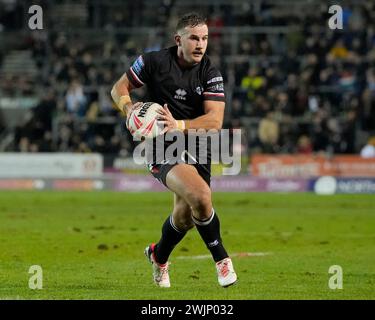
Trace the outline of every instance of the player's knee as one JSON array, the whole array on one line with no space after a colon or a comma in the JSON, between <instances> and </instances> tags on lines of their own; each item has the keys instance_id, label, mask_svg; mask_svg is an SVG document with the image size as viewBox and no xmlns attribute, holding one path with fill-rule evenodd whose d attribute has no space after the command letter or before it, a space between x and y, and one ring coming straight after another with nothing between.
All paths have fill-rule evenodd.
<instances>
[{"instance_id":1,"label":"player's knee","mask_svg":"<svg viewBox=\"0 0 375 320\"><path fill-rule=\"evenodd\" d=\"M195 191L191 195L191 204L192 208L194 211L194 216L196 216L196 218L204 220L209 218L211 214L212 207L211 196L211 192L209 188L208 187L204 189Z\"/></svg>"},{"instance_id":2,"label":"player's knee","mask_svg":"<svg viewBox=\"0 0 375 320\"><path fill-rule=\"evenodd\" d=\"M177 228L182 231L187 231L194 227L195 225L190 214L190 217L185 217L187 216L180 217L174 220L174 222Z\"/></svg>"},{"instance_id":3,"label":"player's knee","mask_svg":"<svg viewBox=\"0 0 375 320\"><path fill-rule=\"evenodd\" d=\"M188 206L176 206L173 213L173 219L174 223L179 230L183 231L187 231L195 226L195 225L191 217L192 213L191 208Z\"/></svg>"}]
</instances>

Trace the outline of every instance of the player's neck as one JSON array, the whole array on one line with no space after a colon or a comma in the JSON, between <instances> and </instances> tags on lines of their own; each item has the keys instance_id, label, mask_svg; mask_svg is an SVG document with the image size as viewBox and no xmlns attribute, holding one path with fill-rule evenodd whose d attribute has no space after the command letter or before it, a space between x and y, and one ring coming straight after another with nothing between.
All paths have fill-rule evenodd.
<instances>
[{"instance_id":1,"label":"player's neck","mask_svg":"<svg viewBox=\"0 0 375 320\"><path fill-rule=\"evenodd\" d=\"M183 69L188 69L193 67L199 63L190 63L186 61L183 55L183 52L177 49L177 62L179 66Z\"/></svg>"}]
</instances>

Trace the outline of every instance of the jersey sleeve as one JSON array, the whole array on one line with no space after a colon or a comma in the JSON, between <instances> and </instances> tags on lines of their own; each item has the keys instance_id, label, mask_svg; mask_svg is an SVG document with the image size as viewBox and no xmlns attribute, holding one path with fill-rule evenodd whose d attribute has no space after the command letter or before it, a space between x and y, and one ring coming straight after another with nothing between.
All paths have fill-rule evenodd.
<instances>
[{"instance_id":1,"label":"jersey sleeve","mask_svg":"<svg viewBox=\"0 0 375 320\"><path fill-rule=\"evenodd\" d=\"M225 102L225 98L224 85L223 78L221 74L216 68L212 67L210 67L207 73L207 74L204 86L203 96L204 100L222 101Z\"/></svg>"},{"instance_id":2,"label":"jersey sleeve","mask_svg":"<svg viewBox=\"0 0 375 320\"><path fill-rule=\"evenodd\" d=\"M141 87L148 82L149 82L152 72L151 67L152 69L152 63L150 54L143 54L138 57L131 66L126 72L128 78L132 85L137 88Z\"/></svg>"}]
</instances>

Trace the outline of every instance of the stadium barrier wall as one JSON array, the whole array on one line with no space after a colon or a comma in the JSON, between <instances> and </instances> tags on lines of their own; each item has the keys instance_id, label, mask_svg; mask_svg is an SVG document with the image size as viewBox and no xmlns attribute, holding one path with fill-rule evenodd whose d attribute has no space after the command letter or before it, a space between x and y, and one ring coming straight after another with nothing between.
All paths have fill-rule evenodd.
<instances>
[{"instance_id":1,"label":"stadium barrier wall","mask_svg":"<svg viewBox=\"0 0 375 320\"><path fill-rule=\"evenodd\" d=\"M14 179L0 178L0 189L5 190L80 190L85 191L104 190L108 190L128 192L141 192L150 191L157 192L168 191L168 189L150 175L105 174L100 178L91 179L83 178L56 178ZM305 192L309 190L310 182L308 179L272 179L251 177L247 176L232 176L212 177L211 186L214 191L233 192Z\"/></svg>"},{"instance_id":2,"label":"stadium barrier wall","mask_svg":"<svg viewBox=\"0 0 375 320\"><path fill-rule=\"evenodd\" d=\"M336 155L331 157L308 155L255 155L251 157L250 171L255 176L273 178L308 178L324 176L347 177L354 177L375 178L375 158L365 159L355 155Z\"/></svg>"},{"instance_id":3,"label":"stadium barrier wall","mask_svg":"<svg viewBox=\"0 0 375 320\"><path fill-rule=\"evenodd\" d=\"M340 193L345 193L349 194L358 193L375 193L375 178L337 178L328 176L312 179L259 178L248 176L223 176L221 177L212 177L211 183L213 191L228 192L280 192L284 193L291 192L314 192L318 194L325 195ZM0 179L0 190L54 190L67 191L71 190L88 191L101 191L103 190L125 192L161 192L168 191L164 186L151 176L140 175L110 174L106 174L99 178L92 179L86 178L61 178L9 179Z\"/></svg>"},{"instance_id":4,"label":"stadium barrier wall","mask_svg":"<svg viewBox=\"0 0 375 320\"><path fill-rule=\"evenodd\" d=\"M329 176L324 176L317 179L311 180L310 179L308 191L311 191L321 195L342 194L375 194L375 178L340 178Z\"/></svg>"},{"instance_id":5,"label":"stadium barrier wall","mask_svg":"<svg viewBox=\"0 0 375 320\"><path fill-rule=\"evenodd\" d=\"M41 178L56 177L67 178L90 177L101 177L103 172L103 157L99 154L85 154L63 153L0 153L0 178L19 178L36 177Z\"/></svg>"},{"instance_id":6,"label":"stadium barrier wall","mask_svg":"<svg viewBox=\"0 0 375 320\"><path fill-rule=\"evenodd\" d=\"M351 193L375 193L375 173L372 177L375 161L352 156L335 157L328 159L322 157L290 156L253 156L255 166L259 163L266 163L266 167L272 167L269 174L265 177L246 174L233 176L213 176L211 181L212 191L231 192L314 192L320 194ZM7 153L0 155L0 190L72 190L93 191L107 190L125 192L144 192L149 191L156 192L169 191L149 174L127 174L120 171L103 172L103 157L99 154L71 154L65 153L35 154ZM368 177L346 177L349 173L362 174L367 173ZM331 173L342 174L337 176L327 175ZM259 174L263 171L254 171ZM303 168L308 168L304 173ZM310 176L315 173L318 176Z\"/></svg>"}]
</instances>

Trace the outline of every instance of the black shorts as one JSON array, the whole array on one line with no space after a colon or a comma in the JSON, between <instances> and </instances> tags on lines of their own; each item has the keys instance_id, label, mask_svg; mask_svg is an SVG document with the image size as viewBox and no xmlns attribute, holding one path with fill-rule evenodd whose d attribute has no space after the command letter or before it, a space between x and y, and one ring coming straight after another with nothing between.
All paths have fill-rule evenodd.
<instances>
[{"instance_id":1,"label":"black shorts","mask_svg":"<svg viewBox=\"0 0 375 320\"><path fill-rule=\"evenodd\" d=\"M178 163L171 164L165 163L167 164L152 164L148 165L148 167L152 175L159 181L167 187L168 187L166 183L166 178L169 171L176 165L178 165ZM194 164L190 164L192 165L196 168L199 174L210 187L211 171L211 165L210 163L204 164L200 164L196 163Z\"/></svg>"},{"instance_id":2,"label":"black shorts","mask_svg":"<svg viewBox=\"0 0 375 320\"><path fill-rule=\"evenodd\" d=\"M211 169L211 155L209 142L195 141L194 149L190 151L187 136L186 134L184 137L184 148L176 152L183 152L173 159L166 155L165 150L173 143L170 141L165 141L165 136L159 136L150 143L153 147L151 151L150 156L152 155L152 160L148 164L148 168L149 170L155 178L167 187L166 178L169 171L176 165L180 163L185 163L194 166L197 170L199 174L210 187ZM200 154L200 150L206 151L204 156ZM158 148L156 139L160 144L159 148ZM194 139L194 135L189 137ZM160 148L161 144L165 148Z\"/></svg>"}]
</instances>

